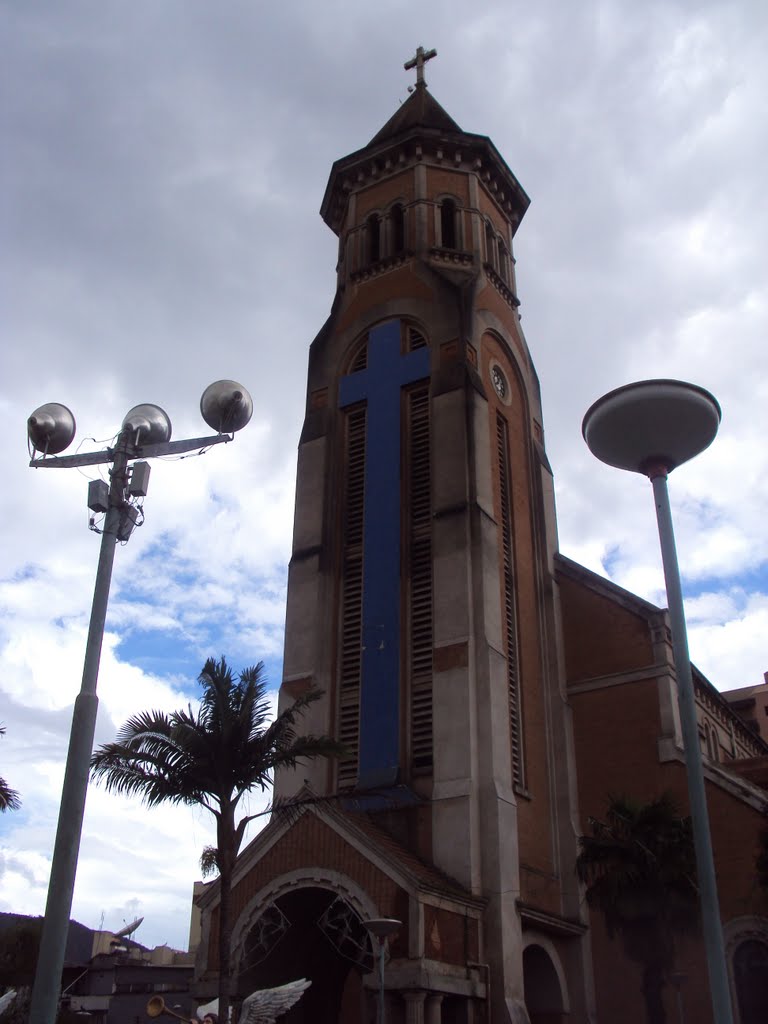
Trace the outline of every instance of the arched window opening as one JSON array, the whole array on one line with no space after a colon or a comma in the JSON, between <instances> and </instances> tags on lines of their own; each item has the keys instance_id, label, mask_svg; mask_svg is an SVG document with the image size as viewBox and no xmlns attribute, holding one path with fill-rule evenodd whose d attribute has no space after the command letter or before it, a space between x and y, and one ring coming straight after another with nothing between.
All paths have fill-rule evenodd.
<instances>
[{"instance_id":1,"label":"arched window opening","mask_svg":"<svg viewBox=\"0 0 768 1024\"><path fill-rule=\"evenodd\" d=\"M768 975L768 944L757 939L747 939L738 945L733 956L733 973L739 1010L740 1024L761 1024L768 1019L768 987L765 980Z\"/></svg>"},{"instance_id":2,"label":"arched window opening","mask_svg":"<svg viewBox=\"0 0 768 1024\"><path fill-rule=\"evenodd\" d=\"M499 264L498 271L503 281L508 284L509 282L509 257L507 249L503 240L500 238L498 242Z\"/></svg>"},{"instance_id":3,"label":"arched window opening","mask_svg":"<svg viewBox=\"0 0 768 1024\"><path fill-rule=\"evenodd\" d=\"M390 220L392 236L392 249L393 255L399 255L405 250L405 219L403 206L397 202L390 210Z\"/></svg>"},{"instance_id":4,"label":"arched window opening","mask_svg":"<svg viewBox=\"0 0 768 1024\"><path fill-rule=\"evenodd\" d=\"M496 237L492 226L489 221L485 226L486 248L486 262L496 269Z\"/></svg>"},{"instance_id":5,"label":"arched window opening","mask_svg":"<svg viewBox=\"0 0 768 1024\"><path fill-rule=\"evenodd\" d=\"M457 249L457 232L456 228L457 214L457 207L455 202L451 199L445 199L441 202L440 211L441 239L442 248Z\"/></svg>"},{"instance_id":6,"label":"arched window opening","mask_svg":"<svg viewBox=\"0 0 768 1024\"><path fill-rule=\"evenodd\" d=\"M523 955L523 972L525 1005L532 1024L545 1021L562 1020L567 1010L567 995L563 990L558 972L547 951L537 943L526 946Z\"/></svg>"},{"instance_id":7,"label":"arched window opening","mask_svg":"<svg viewBox=\"0 0 768 1024\"><path fill-rule=\"evenodd\" d=\"M367 229L368 261L370 263L377 262L381 257L381 224L378 214L372 214L367 218L366 225Z\"/></svg>"},{"instance_id":8,"label":"arched window opening","mask_svg":"<svg viewBox=\"0 0 768 1024\"><path fill-rule=\"evenodd\" d=\"M522 720L522 696L520 684L516 578L515 569L515 542L512 497L514 491L512 478L508 424L505 418L497 413L497 451L499 482L500 533L503 575L503 593L502 626L507 665L508 706L513 785L516 790L525 789L526 784Z\"/></svg>"}]
</instances>

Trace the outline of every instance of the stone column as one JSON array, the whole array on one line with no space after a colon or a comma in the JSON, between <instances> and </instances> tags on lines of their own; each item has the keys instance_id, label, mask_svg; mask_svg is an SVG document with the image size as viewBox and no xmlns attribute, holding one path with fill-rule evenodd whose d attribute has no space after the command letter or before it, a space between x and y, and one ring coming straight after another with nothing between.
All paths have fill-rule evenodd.
<instances>
[{"instance_id":1,"label":"stone column","mask_svg":"<svg viewBox=\"0 0 768 1024\"><path fill-rule=\"evenodd\" d=\"M406 1024L425 1024L424 1011L424 1003L426 995L425 991L407 991L402 993L403 998L406 1004Z\"/></svg>"},{"instance_id":2,"label":"stone column","mask_svg":"<svg viewBox=\"0 0 768 1024\"><path fill-rule=\"evenodd\" d=\"M424 1018L424 1024L441 1024L442 1018L441 1005L444 998L442 993L437 994L429 994L426 1000L426 1006Z\"/></svg>"}]
</instances>

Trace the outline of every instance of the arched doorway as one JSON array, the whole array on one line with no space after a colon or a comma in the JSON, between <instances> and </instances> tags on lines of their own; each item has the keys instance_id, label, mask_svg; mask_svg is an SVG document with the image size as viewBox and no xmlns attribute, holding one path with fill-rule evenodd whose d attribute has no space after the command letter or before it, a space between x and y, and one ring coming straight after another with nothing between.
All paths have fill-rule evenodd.
<instances>
[{"instance_id":1,"label":"arched doorway","mask_svg":"<svg viewBox=\"0 0 768 1024\"><path fill-rule=\"evenodd\" d=\"M313 982L299 1002L284 1019L284 1024L355 1024L368 1018L370 998L363 989L362 978L375 968L370 940L358 914L343 897L329 889L316 886L297 886L284 892L266 906L262 914L254 920L244 938L237 981L237 992L241 998L257 989L277 986L304 977Z\"/></svg>"},{"instance_id":2,"label":"arched doorway","mask_svg":"<svg viewBox=\"0 0 768 1024\"><path fill-rule=\"evenodd\" d=\"M524 991L526 1008L528 1012L531 1024L562 1024L567 1019L565 1015L567 1009L559 974L548 951L537 943L531 943L524 949L523 956Z\"/></svg>"},{"instance_id":3,"label":"arched doorway","mask_svg":"<svg viewBox=\"0 0 768 1024\"><path fill-rule=\"evenodd\" d=\"M733 974L738 1004L740 1024L764 1024L768 1019L768 944L758 939L750 938L739 943L733 954Z\"/></svg>"}]
</instances>

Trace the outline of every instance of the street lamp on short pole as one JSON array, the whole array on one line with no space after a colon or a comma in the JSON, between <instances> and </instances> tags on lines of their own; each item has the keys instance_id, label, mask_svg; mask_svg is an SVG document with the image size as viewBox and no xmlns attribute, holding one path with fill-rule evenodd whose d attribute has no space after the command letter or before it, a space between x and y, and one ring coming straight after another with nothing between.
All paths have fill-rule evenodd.
<instances>
[{"instance_id":1,"label":"street lamp on short pole","mask_svg":"<svg viewBox=\"0 0 768 1024\"><path fill-rule=\"evenodd\" d=\"M171 442L171 422L162 408L148 403L134 407L124 418L115 446L104 451L60 457L75 436L75 419L68 407L52 402L37 409L28 419L28 436L32 451L31 468L67 468L111 464L109 485L100 479L90 482L88 503L94 514L105 513L80 692L75 700L42 935L30 1009L30 1024L53 1024L56 1016L79 850L98 703L96 690L116 542L128 540L140 516L137 500L146 494L150 466L145 460L162 455L179 454L227 442L250 421L253 409L251 397L241 385L226 379L208 386L199 402L202 416L215 435Z\"/></svg>"},{"instance_id":2,"label":"street lamp on short pole","mask_svg":"<svg viewBox=\"0 0 768 1024\"><path fill-rule=\"evenodd\" d=\"M379 1024L385 1024L385 989L384 978L385 954L387 939L396 933L403 924L398 919L381 918L362 921L364 926L377 941L378 945L378 968L379 978L378 1011L377 1020Z\"/></svg>"},{"instance_id":3,"label":"street lamp on short pole","mask_svg":"<svg viewBox=\"0 0 768 1024\"><path fill-rule=\"evenodd\" d=\"M648 380L627 385L608 393L592 405L583 419L583 436L593 455L610 466L644 474L652 481L667 594L690 805L699 882L703 930L715 1024L733 1024L704 780L679 569L666 478L673 469L704 451L715 438L722 414L716 398L699 386L675 380Z\"/></svg>"}]
</instances>

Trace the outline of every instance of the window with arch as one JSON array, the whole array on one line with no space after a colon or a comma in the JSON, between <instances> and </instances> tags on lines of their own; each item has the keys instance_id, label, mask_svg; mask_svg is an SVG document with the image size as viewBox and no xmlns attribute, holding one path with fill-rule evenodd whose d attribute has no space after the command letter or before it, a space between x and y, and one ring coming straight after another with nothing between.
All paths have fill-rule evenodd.
<instances>
[{"instance_id":1,"label":"window with arch","mask_svg":"<svg viewBox=\"0 0 768 1024\"><path fill-rule=\"evenodd\" d=\"M496 424L497 461L499 484L500 535L503 573L502 586L503 605L502 610L502 632L506 658L507 690L511 756L511 770L513 786L517 789L524 789L526 784L522 720L522 695L520 685L519 658L519 644L517 620L517 590L515 564L515 539L512 504L513 485L511 469L509 427L506 418L497 411Z\"/></svg>"},{"instance_id":2,"label":"window with arch","mask_svg":"<svg viewBox=\"0 0 768 1024\"><path fill-rule=\"evenodd\" d=\"M747 938L738 944L734 950L732 959L733 979L735 985L740 1024L763 1024L768 1018L768 986L765 981L768 976L768 943L756 938Z\"/></svg>"},{"instance_id":3,"label":"window with arch","mask_svg":"<svg viewBox=\"0 0 768 1024\"><path fill-rule=\"evenodd\" d=\"M719 740L717 730L711 723L705 721L704 728L704 737L705 753L708 758L715 762L719 762Z\"/></svg>"},{"instance_id":4,"label":"window with arch","mask_svg":"<svg viewBox=\"0 0 768 1024\"><path fill-rule=\"evenodd\" d=\"M405 249L405 214L403 205L400 203L395 203L391 208L389 213L391 234L391 244L392 254L396 256L402 253Z\"/></svg>"},{"instance_id":5,"label":"window with arch","mask_svg":"<svg viewBox=\"0 0 768 1024\"><path fill-rule=\"evenodd\" d=\"M444 198L440 203L440 223L441 247L445 248L454 249L458 248L458 233L457 229L458 209L456 201L451 198Z\"/></svg>"},{"instance_id":6,"label":"window with arch","mask_svg":"<svg viewBox=\"0 0 768 1024\"><path fill-rule=\"evenodd\" d=\"M509 285L509 254L503 239L498 238L498 271L500 276L505 283Z\"/></svg>"},{"instance_id":7,"label":"window with arch","mask_svg":"<svg viewBox=\"0 0 768 1024\"><path fill-rule=\"evenodd\" d=\"M367 217L366 224L367 262L372 263L377 262L381 257L381 221L378 213L372 213Z\"/></svg>"},{"instance_id":8,"label":"window with arch","mask_svg":"<svg viewBox=\"0 0 768 1024\"><path fill-rule=\"evenodd\" d=\"M496 236L492 224L486 221L485 228L486 254L486 262L496 269Z\"/></svg>"}]
</instances>

